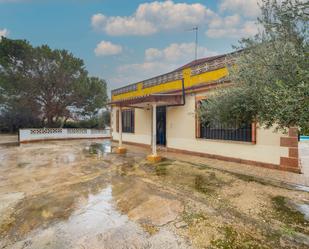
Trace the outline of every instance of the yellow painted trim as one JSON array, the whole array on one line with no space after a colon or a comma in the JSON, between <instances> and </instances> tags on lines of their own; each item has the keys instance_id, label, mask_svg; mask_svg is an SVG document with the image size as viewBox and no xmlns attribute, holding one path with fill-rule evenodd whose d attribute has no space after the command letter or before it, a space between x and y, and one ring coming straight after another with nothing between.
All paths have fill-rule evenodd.
<instances>
[{"instance_id":1,"label":"yellow painted trim","mask_svg":"<svg viewBox=\"0 0 309 249\"><path fill-rule=\"evenodd\" d=\"M125 154L127 151L128 150L124 147L117 147L116 152L118 154Z\"/></svg>"},{"instance_id":2,"label":"yellow painted trim","mask_svg":"<svg viewBox=\"0 0 309 249\"><path fill-rule=\"evenodd\" d=\"M202 83L212 82L220 79L227 76L228 74L228 69L226 68L222 68L213 71L200 74L193 76L190 78L191 84L191 86Z\"/></svg>"},{"instance_id":3,"label":"yellow painted trim","mask_svg":"<svg viewBox=\"0 0 309 249\"><path fill-rule=\"evenodd\" d=\"M147 88L142 89L143 83L141 82L137 84L137 90L113 96L112 97L112 101L117 101L132 98L139 97L152 94L176 90L181 90L182 86L182 82L180 79L175 81L167 82L162 84ZM222 68L196 75L191 76L191 68L187 68L183 70L184 84L186 88L191 87L198 84L205 83L205 86L209 82L215 81L227 76L228 74L228 68Z\"/></svg>"},{"instance_id":4,"label":"yellow painted trim","mask_svg":"<svg viewBox=\"0 0 309 249\"><path fill-rule=\"evenodd\" d=\"M147 158L148 162L153 163L157 163L161 161L162 161L162 157L158 155L148 155Z\"/></svg>"}]
</instances>

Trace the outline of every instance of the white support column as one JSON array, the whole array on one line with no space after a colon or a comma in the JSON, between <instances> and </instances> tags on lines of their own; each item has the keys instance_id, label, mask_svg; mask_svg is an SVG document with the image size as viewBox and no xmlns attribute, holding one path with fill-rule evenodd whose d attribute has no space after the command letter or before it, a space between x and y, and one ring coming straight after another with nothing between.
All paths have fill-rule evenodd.
<instances>
[{"instance_id":1,"label":"white support column","mask_svg":"<svg viewBox=\"0 0 309 249\"><path fill-rule=\"evenodd\" d=\"M118 154L122 154L126 153L127 149L126 151L126 148L122 147L122 109L123 108L119 107L119 115L118 119L119 123L118 125L119 129L119 142L118 146L117 151Z\"/></svg>"},{"instance_id":2,"label":"white support column","mask_svg":"<svg viewBox=\"0 0 309 249\"><path fill-rule=\"evenodd\" d=\"M147 157L148 161L152 163L156 163L162 160L162 158L161 156L157 154L156 135L156 128L157 130L156 123L156 114L157 106L158 105L154 104L152 106L152 129L151 133L152 137L152 154L148 156Z\"/></svg>"},{"instance_id":3,"label":"white support column","mask_svg":"<svg viewBox=\"0 0 309 249\"><path fill-rule=\"evenodd\" d=\"M123 108L119 107L119 115L118 119L119 123L118 126L119 124L119 147L122 147L122 109Z\"/></svg>"},{"instance_id":4,"label":"white support column","mask_svg":"<svg viewBox=\"0 0 309 249\"><path fill-rule=\"evenodd\" d=\"M152 155L155 156L157 155L156 144L156 104L153 104L152 122L153 122L152 127Z\"/></svg>"}]
</instances>

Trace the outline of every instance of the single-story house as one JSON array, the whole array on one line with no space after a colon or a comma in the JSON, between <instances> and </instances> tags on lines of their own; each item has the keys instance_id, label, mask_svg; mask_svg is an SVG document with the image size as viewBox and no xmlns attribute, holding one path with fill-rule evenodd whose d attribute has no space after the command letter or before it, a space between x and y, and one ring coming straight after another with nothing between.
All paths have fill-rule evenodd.
<instances>
[{"instance_id":1,"label":"single-story house","mask_svg":"<svg viewBox=\"0 0 309 249\"><path fill-rule=\"evenodd\" d=\"M266 129L255 123L248 123L240 127L231 125L227 126L220 124L209 126L201 125L196 111L200 103L219 87L233 87L233 83L228 80L228 65L235 63L236 53L232 53L195 60L171 72L119 88L111 91L111 121L112 139L119 142L118 152L123 154L126 150L123 144L132 144L152 148L152 154L147 158L151 161L161 160L156 151L158 146L165 147L166 151L171 151L184 153L265 167L296 172L301 172L298 157L298 138L297 129L290 128L288 134L276 132L272 129Z\"/></svg>"}]
</instances>

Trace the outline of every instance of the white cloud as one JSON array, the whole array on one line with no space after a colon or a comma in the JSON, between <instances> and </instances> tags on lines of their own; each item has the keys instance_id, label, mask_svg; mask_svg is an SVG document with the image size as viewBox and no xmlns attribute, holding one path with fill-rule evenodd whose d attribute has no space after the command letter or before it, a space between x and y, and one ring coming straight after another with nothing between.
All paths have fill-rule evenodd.
<instances>
[{"instance_id":1,"label":"white cloud","mask_svg":"<svg viewBox=\"0 0 309 249\"><path fill-rule=\"evenodd\" d=\"M156 48L150 48L145 51L145 60L148 61L154 61L156 60L170 62L177 62L184 63L194 59L195 51L195 43L172 43L167 47L161 50ZM211 56L216 54L215 52L209 51L206 47L200 46L198 48L198 56L200 57Z\"/></svg>"},{"instance_id":2,"label":"white cloud","mask_svg":"<svg viewBox=\"0 0 309 249\"><path fill-rule=\"evenodd\" d=\"M255 34L257 28L253 21L259 12L259 8L257 4L257 0L220 0L219 5L220 12L216 13L206 7L205 5L197 3L193 4L183 3L175 3L170 0L165 1L157 1L140 4L132 15L128 16L106 16L100 13L93 15L91 22L94 29L101 31L113 36L130 35L149 35L168 30L179 31L184 32L187 28L191 28L196 25L203 27L207 27L206 33L208 37L215 38L237 38L251 36ZM149 53L156 53L157 51L150 50Z\"/></svg>"},{"instance_id":3,"label":"white cloud","mask_svg":"<svg viewBox=\"0 0 309 249\"><path fill-rule=\"evenodd\" d=\"M108 41L101 41L97 46L94 51L97 57L98 56L102 56L113 55L120 54L122 51L122 46L114 44Z\"/></svg>"},{"instance_id":4,"label":"white cloud","mask_svg":"<svg viewBox=\"0 0 309 249\"><path fill-rule=\"evenodd\" d=\"M110 35L148 35L156 33L163 30L179 29L183 30L189 27L207 22L214 14L212 11L205 6L197 3L193 4L181 3L175 3L170 0L161 2L157 1L140 4L134 14L130 16L106 16L100 13L92 16L92 26L96 29L104 32Z\"/></svg>"},{"instance_id":5,"label":"white cloud","mask_svg":"<svg viewBox=\"0 0 309 249\"><path fill-rule=\"evenodd\" d=\"M259 0L222 0L219 6L219 9L222 11L231 11L235 13L235 12L241 14L245 16L254 17L258 16L260 12L259 5L258 7L258 2L262 2Z\"/></svg>"},{"instance_id":6,"label":"white cloud","mask_svg":"<svg viewBox=\"0 0 309 249\"><path fill-rule=\"evenodd\" d=\"M217 16L210 21L208 27L211 28L216 28L225 27L230 28L228 27L233 27L237 26L241 22L241 18L240 15L236 14L234 15L223 17Z\"/></svg>"},{"instance_id":7,"label":"white cloud","mask_svg":"<svg viewBox=\"0 0 309 249\"><path fill-rule=\"evenodd\" d=\"M144 20L137 20L136 18L130 17L118 17L120 16L112 17L107 17L102 14L98 13L100 14L95 14L92 18L92 25L95 29L104 31L105 32L110 35L118 36L121 35L146 35L155 33L158 30L152 24Z\"/></svg>"},{"instance_id":8,"label":"white cloud","mask_svg":"<svg viewBox=\"0 0 309 249\"><path fill-rule=\"evenodd\" d=\"M257 32L258 30L258 26L255 21L252 20L252 18L245 18L238 14L235 14L231 15L222 17L218 15L211 20L208 25L208 29L206 31L206 35L211 38L238 38L254 36Z\"/></svg>"},{"instance_id":9,"label":"white cloud","mask_svg":"<svg viewBox=\"0 0 309 249\"><path fill-rule=\"evenodd\" d=\"M0 39L1 41L1 37L7 37L9 33L10 32L6 29L0 29Z\"/></svg>"},{"instance_id":10,"label":"white cloud","mask_svg":"<svg viewBox=\"0 0 309 249\"><path fill-rule=\"evenodd\" d=\"M145 61L141 63L136 63L130 64L120 65L116 70L115 76L107 80L112 83L112 88L120 87L128 84L137 82L171 71L177 68L180 64L167 63L163 61Z\"/></svg>"},{"instance_id":11,"label":"white cloud","mask_svg":"<svg viewBox=\"0 0 309 249\"><path fill-rule=\"evenodd\" d=\"M156 48L148 48L150 49L146 49L145 54L145 59L149 61L152 60L160 59L163 55L162 51Z\"/></svg>"},{"instance_id":12,"label":"white cloud","mask_svg":"<svg viewBox=\"0 0 309 249\"><path fill-rule=\"evenodd\" d=\"M235 26L231 25L229 26L219 25L216 27L209 27L209 28L206 32L207 36L213 38L227 38L225 37L234 38L238 38L254 36L258 31L258 25L253 21L246 21Z\"/></svg>"},{"instance_id":13,"label":"white cloud","mask_svg":"<svg viewBox=\"0 0 309 249\"><path fill-rule=\"evenodd\" d=\"M117 68L117 72L121 74L124 74L125 77L128 77L128 73L135 76L137 82L138 81L143 80L150 77L167 72L173 69L173 65L166 67L167 66L165 62L148 62L146 61L142 63L128 64L122 65Z\"/></svg>"}]
</instances>

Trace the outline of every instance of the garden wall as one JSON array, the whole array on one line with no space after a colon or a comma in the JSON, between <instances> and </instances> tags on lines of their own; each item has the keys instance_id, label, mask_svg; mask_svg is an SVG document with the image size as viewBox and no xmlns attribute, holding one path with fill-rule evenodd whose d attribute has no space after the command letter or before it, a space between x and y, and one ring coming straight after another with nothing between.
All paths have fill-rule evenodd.
<instances>
[{"instance_id":1,"label":"garden wall","mask_svg":"<svg viewBox=\"0 0 309 249\"><path fill-rule=\"evenodd\" d=\"M19 132L19 142L23 143L28 142L40 141L49 140L74 139L84 139L89 138L87 139L104 138L110 138L110 129L79 129L75 128L71 129L55 128L46 128L38 129L34 128L36 129L20 129Z\"/></svg>"}]
</instances>

